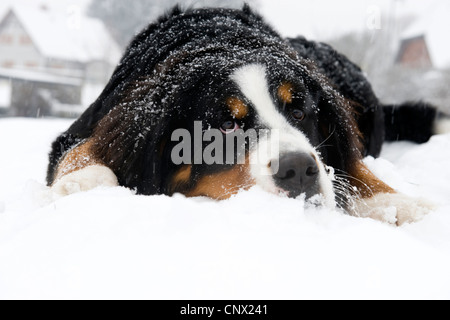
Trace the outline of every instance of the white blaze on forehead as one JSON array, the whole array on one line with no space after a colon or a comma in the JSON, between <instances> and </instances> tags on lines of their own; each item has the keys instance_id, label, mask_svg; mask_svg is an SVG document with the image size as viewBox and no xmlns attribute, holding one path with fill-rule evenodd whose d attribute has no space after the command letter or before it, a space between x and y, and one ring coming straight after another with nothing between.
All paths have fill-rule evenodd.
<instances>
[{"instance_id":1,"label":"white blaze on forehead","mask_svg":"<svg viewBox=\"0 0 450 320\"><path fill-rule=\"evenodd\" d=\"M282 129L281 127L285 121L275 108L272 98L270 94L266 76L266 69L263 65L253 64L242 67L234 72L231 77L231 78L238 86L242 92L252 103L259 115L262 122L272 128Z\"/></svg>"},{"instance_id":2,"label":"white blaze on forehead","mask_svg":"<svg viewBox=\"0 0 450 320\"><path fill-rule=\"evenodd\" d=\"M314 153L314 149L311 145L306 137L302 132L290 125L286 118L278 111L274 102L270 94L269 87L266 75L266 68L258 64L252 64L240 68L231 75L231 79L236 83L241 91L252 104L259 116L259 120L270 129L277 129L281 131L280 140L281 151L290 152L301 151Z\"/></svg>"}]
</instances>

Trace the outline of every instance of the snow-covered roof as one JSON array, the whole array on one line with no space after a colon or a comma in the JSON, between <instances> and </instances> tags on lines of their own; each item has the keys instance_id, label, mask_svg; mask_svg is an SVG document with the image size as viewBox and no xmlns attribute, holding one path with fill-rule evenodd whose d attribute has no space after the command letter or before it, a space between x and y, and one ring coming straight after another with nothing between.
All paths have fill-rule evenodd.
<instances>
[{"instance_id":1,"label":"snow-covered roof","mask_svg":"<svg viewBox=\"0 0 450 320\"><path fill-rule=\"evenodd\" d=\"M75 86L82 86L82 80L78 78L68 77L57 75L51 74L47 72L43 72L36 70L14 69L10 69L0 68L0 79L15 79L31 81L45 83L54 83Z\"/></svg>"},{"instance_id":2,"label":"snow-covered roof","mask_svg":"<svg viewBox=\"0 0 450 320\"><path fill-rule=\"evenodd\" d=\"M74 12L62 15L47 8L38 9L21 6L14 6L10 11L16 16L31 38L38 49L45 57L86 63L92 61L106 61L113 65L117 63L121 56L121 49L111 35L104 25L100 20L87 17L82 13Z\"/></svg>"},{"instance_id":3,"label":"snow-covered roof","mask_svg":"<svg viewBox=\"0 0 450 320\"><path fill-rule=\"evenodd\" d=\"M430 53L433 65L437 68L441 69L450 68L450 43L448 40L448 34L450 30L450 21L449 17L450 11L450 2L446 1L447 2L440 2L428 10L430 11L420 16L413 25L402 34L402 38L405 39L413 38L419 36L424 36Z\"/></svg>"}]
</instances>

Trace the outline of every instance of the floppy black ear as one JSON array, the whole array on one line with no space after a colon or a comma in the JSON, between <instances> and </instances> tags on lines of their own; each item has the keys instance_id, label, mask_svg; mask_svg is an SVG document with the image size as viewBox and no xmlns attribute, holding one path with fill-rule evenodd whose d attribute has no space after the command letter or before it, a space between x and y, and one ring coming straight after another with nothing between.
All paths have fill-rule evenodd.
<instances>
[{"instance_id":1,"label":"floppy black ear","mask_svg":"<svg viewBox=\"0 0 450 320\"><path fill-rule=\"evenodd\" d=\"M163 107L152 109L153 104L147 98L146 94L138 96L130 93L130 100L125 100L109 112L99 123L95 129L92 137L93 141L91 151L94 157L110 168L116 175L120 185L135 190L140 194L151 195L161 193L161 170L162 166L160 152L166 127L170 122L170 115L166 114Z\"/></svg>"},{"instance_id":2,"label":"floppy black ear","mask_svg":"<svg viewBox=\"0 0 450 320\"><path fill-rule=\"evenodd\" d=\"M358 129L351 104L341 96L332 91L330 92L324 92L320 100L319 107L319 129L324 139L323 146L319 150L322 154L326 164L338 170L345 172L349 172L350 166L362 159L362 153L361 134Z\"/></svg>"}]
</instances>

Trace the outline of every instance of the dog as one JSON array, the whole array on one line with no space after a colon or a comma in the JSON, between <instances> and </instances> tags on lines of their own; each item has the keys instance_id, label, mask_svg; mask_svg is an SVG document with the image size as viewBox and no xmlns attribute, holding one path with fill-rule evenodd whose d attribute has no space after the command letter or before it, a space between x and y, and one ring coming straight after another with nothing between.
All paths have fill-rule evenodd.
<instances>
[{"instance_id":1,"label":"dog","mask_svg":"<svg viewBox=\"0 0 450 320\"><path fill-rule=\"evenodd\" d=\"M247 5L242 10L224 9L198 9L182 10L177 7L135 37L99 98L94 102L74 124L53 143L46 182L58 193L65 195L94 188L101 185L127 187L143 195L170 195L180 193L188 197L207 197L218 200L225 200L241 191L257 185L269 192L293 198L300 196L328 207L339 206L354 215L373 218L397 225L417 221L434 208L426 201L401 195L374 175L363 163L364 156L378 157L385 139L410 139L420 142L429 140L439 115L435 108L426 104L407 104L395 107L382 106L360 68L326 44L312 42L302 38L284 39ZM228 149L229 140L241 142Z\"/></svg>"}]
</instances>

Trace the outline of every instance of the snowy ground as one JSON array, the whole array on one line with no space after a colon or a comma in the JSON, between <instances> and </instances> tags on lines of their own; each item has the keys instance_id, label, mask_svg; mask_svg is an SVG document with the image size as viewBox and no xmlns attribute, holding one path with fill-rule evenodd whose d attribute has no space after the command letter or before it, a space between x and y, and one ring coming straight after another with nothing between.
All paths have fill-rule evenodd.
<instances>
[{"instance_id":1,"label":"snowy ground","mask_svg":"<svg viewBox=\"0 0 450 320\"><path fill-rule=\"evenodd\" d=\"M202 199L134 196L131 191L122 188L102 189L54 200L44 185L47 154L52 139L70 125L68 121L9 119L0 122L0 298L94 298L213 299L389 298L450 298L450 136L438 136L424 146L397 142L386 146L382 159L368 159L367 163L381 178L403 192L435 201L440 207L420 223L397 228L367 219L359 219L317 208L304 208L301 201L275 197L256 189L243 193L228 201L218 202Z\"/></svg>"}]
</instances>

